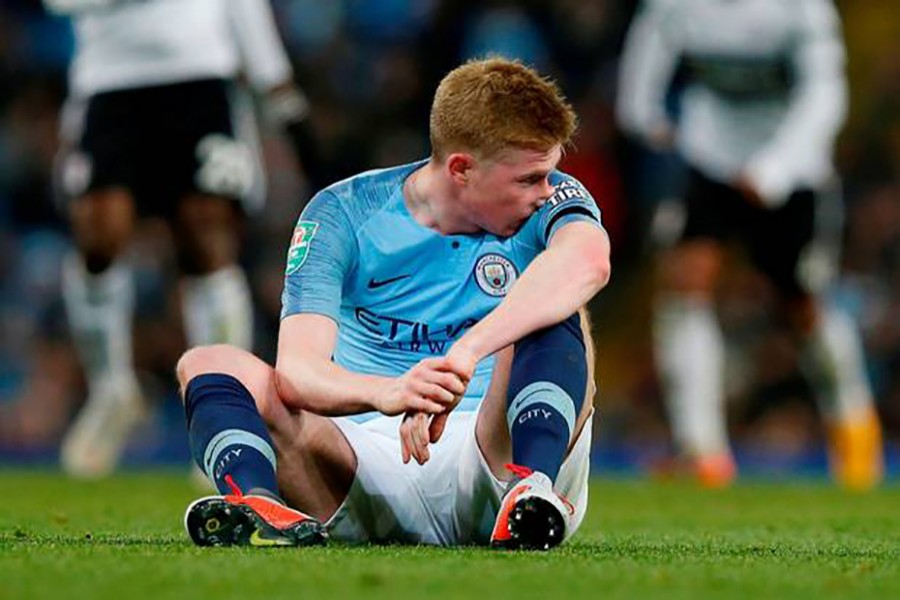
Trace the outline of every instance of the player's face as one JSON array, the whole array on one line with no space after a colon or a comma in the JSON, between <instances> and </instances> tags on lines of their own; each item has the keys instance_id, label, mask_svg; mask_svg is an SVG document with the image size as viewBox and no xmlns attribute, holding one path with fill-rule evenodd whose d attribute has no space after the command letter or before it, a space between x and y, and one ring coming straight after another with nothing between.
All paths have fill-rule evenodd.
<instances>
[{"instance_id":1,"label":"player's face","mask_svg":"<svg viewBox=\"0 0 900 600\"><path fill-rule=\"evenodd\" d=\"M523 149L510 149L500 158L489 161L479 161L472 171L470 184L465 195L465 202L469 219L482 229L499 236L507 237L513 235L543 203L549 199L553 192L548 177L561 159L562 149L557 145L545 152Z\"/></svg>"}]
</instances>

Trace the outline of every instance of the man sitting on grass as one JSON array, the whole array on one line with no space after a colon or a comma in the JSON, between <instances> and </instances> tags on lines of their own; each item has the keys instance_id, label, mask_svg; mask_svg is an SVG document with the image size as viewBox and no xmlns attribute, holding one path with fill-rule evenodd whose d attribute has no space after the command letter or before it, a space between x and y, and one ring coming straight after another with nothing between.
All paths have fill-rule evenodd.
<instances>
[{"instance_id":1,"label":"man sitting on grass","mask_svg":"<svg viewBox=\"0 0 900 600\"><path fill-rule=\"evenodd\" d=\"M609 242L593 199L578 181L554 169L575 129L575 115L555 85L520 63L497 58L470 62L449 73L437 88L431 112L432 157L416 163L361 174L321 190L300 215L288 254L277 362L274 368L244 350L229 346L198 347L186 353L178 364L193 456L223 495L192 502L184 519L188 533L197 545L310 545L326 540L443 544L486 544L506 548L551 548L573 534L586 513L593 388L591 344L583 306L609 281Z\"/></svg>"}]
</instances>

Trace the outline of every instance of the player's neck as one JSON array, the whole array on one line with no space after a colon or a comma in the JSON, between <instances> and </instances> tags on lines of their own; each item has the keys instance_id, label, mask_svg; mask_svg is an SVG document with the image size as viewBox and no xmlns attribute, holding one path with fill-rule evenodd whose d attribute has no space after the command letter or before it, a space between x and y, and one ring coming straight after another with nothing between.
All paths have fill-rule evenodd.
<instances>
[{"instance_id":1,"label":"player's neck","mask_svg":"<svg viewBox=\"0 0 900 600\"><path fill-rule=\"evenodd\" d=\"M466 218L465 214L460 209L460 204L451 185L440 176L440 172L433 162L429 163L412 173L407 179L404 185L404 199L408 210L416 222L443 235L479 232L480 228Z\"/></svg>"}]
</instances>

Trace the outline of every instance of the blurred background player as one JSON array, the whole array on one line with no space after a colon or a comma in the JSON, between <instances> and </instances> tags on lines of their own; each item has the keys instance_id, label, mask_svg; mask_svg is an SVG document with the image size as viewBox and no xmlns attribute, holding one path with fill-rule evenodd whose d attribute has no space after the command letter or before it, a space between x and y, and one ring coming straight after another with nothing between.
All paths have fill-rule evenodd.
<instances>
[{"instance_id":1,"label":"blurred background player","mask_svg":"<svg viewBox=\"0 0 900 600\"><path fill-rule=\"evenodd\" d=\"M315 149L306 116L308 103L296 85L267 0L45 0L48 10L73 17L77 47L70 69L69 96L62 123L63 150L58 173L61 190L69 200L67 207L77 251L63 266L63 294L71 330L87 378L89 397L62 443L61 460L67 473L95 478L109 473L115 466L130 431L146 410L134 367L131 330L135 293L127 253L137 217L161 216L171 224L181 279L181 301L186 342L190 346L223 342L251 349L253 320L250 288L238 261L241 216L260 207L265 193L252 109L235 80L242 75L261 97L265 114L287 129L306 170L314 169Z\"/></svg>"},{"instance_id":2,"label":"blurred background player","mask_svg":"<svg viewBox=\"0 0 900 600\"><path fill-rule=\"evenodd\" d=\"M646 0L630 28L622 59L616 111L622 126L658 150L674 144L689 168L684 196L687 217L680 241L661 260L654 322L656 355L676 447L703 484L718 486L728 484L737 472L725 429L723 377L724 345L713 302L715 287L722 273L724 242L739 239L753 264L775 285L785 321L800 346L800 365L815 391L828 432L831 468L837 482L858 490L874 486L882 477L881 433L854 323L844 314L821 302L820 294L836 266L842 211L832 159L833 146L846 112L845 58L838 15L829 0ZM667 110L667 95L674 78L680 90L677 120Z\"/></svg>"}]
</instances>

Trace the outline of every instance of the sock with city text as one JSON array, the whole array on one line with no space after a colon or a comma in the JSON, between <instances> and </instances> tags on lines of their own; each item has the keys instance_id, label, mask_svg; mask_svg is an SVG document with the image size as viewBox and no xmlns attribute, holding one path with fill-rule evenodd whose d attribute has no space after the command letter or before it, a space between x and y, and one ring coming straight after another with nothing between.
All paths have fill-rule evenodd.
<instances>
[{"instance_id":1,"label":"sock with city text","mask_svg":"<svg viewBox=\"0 0 900 600\"><path fill-rule=\"evenodd\" d=\"M190 447L194 460L222 494L229 494L233 491L224 479L229 474L242 492L278 496L274 445L249 391L237 378L224 374L203 374L191 379L185 390L185 405Z\"/></svg>"},{"instance_id":2,"label":"sock with city text","mask_svg":"<svg viewBox=\"0 0 900 600\"><path fill-rule=\"evenodd\" d=\"M586 352L578 313L561 323L533 333L516 343L508 390L507 418L512 442L513 463L544 473L554 481L558 474L574 431L576 420L584 403L587 386L587 370Z\"/></svg>"}]
</instances>

